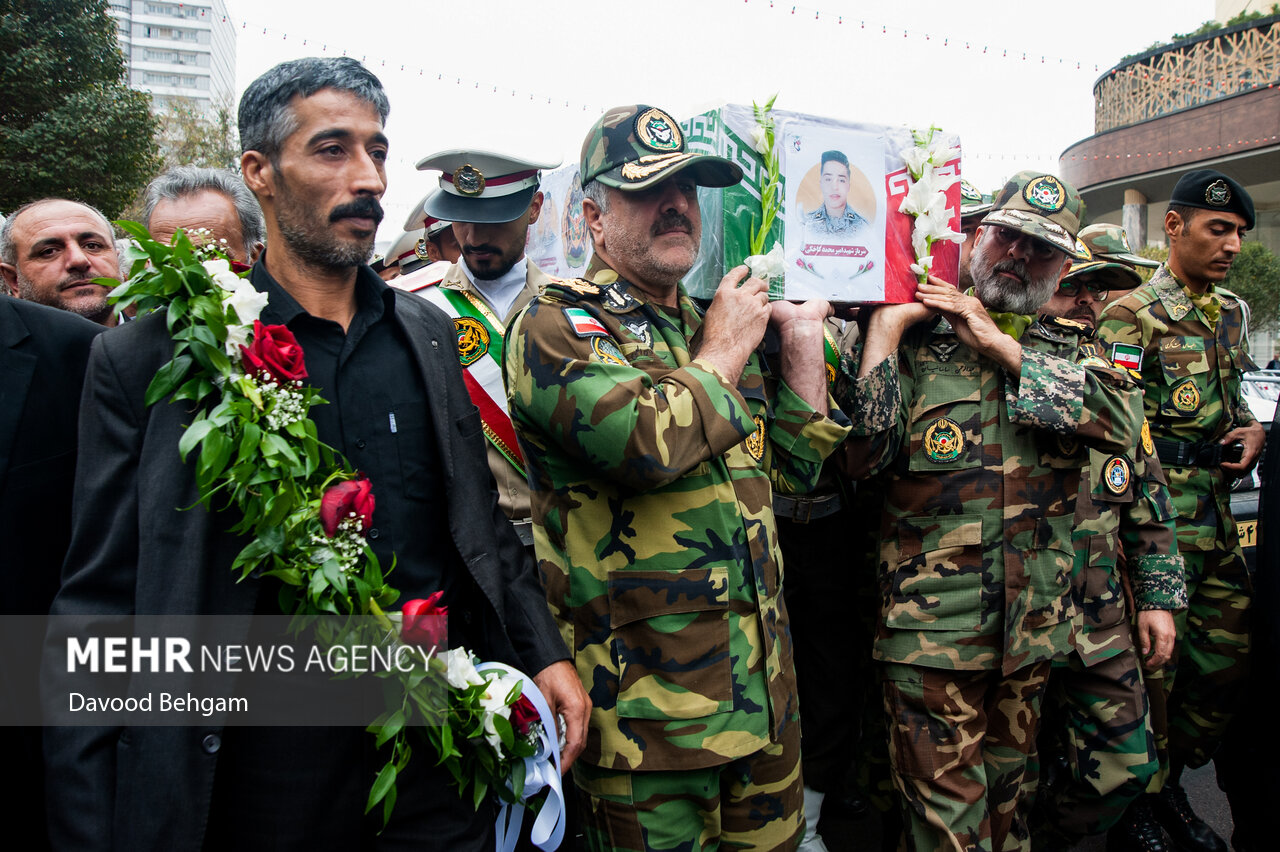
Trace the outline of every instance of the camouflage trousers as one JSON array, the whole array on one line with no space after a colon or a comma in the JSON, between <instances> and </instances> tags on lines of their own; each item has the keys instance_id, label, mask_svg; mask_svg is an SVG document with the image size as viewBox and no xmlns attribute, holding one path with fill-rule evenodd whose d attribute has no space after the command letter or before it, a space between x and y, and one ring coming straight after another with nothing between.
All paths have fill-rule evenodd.
<instances>
[{"instance_id":1,"label":"camouflage trousers","mask_svg":"<svg viewBox=\"0 0 1280 852\"><path fill-rule=\"evenodd\" d=\"M1132 648L1086 667L1076 654L1052 669L1038 743L1039 758L1029 761L1022 808L1029 816L1034 848L1064 848L1087 836L1106 832L1122 815L1130 802L1143 792L1158 767L1147 696L1136 652ZM1061 770L1041 772L1041 765Z\"/></svg>"},{"instance_id":2,"label":"camouflage trousers","mask_svg":"<svg viewBox=\"0 0 1280 852\"><path fill-rule=\"evenodd\" d=\"M616 771L579 763L572 770L578 788L588 849L595 851L612 850L639 852L646 850L796 850L804 830L803 787L800 766L799 724L787 724L781 743L773 743L758 752L723 765L699 769L664 771Z\"/></svg>"},{"instance_id":3,"label":"camouflage trousers","mask_svg":"<svg viewBox=\"0 0 1280 852\"><path fill-rule=\"evenodd\" d=\"M887 664L882 673L894 781L904 799L905 846L914 852L1028 850L1030 837L1018 808L1028 756L1032 753L1041 704L1050 669L1048 661L1023 668L1007 677L998 671L955 671Z\"/></svg>"},{"instance_id":4,"label":"camouflage trousers","mask_svg":"<svg viewBox=\"0 0 1280 852\"><path fill-rule=\"evenodd\" d=\"M1186 611L1174 614L1178 640L1172 660L1161 671L1167 724L1155 730L1159 750L1169 752L1149 790L1158 792L1168 775L1170 766L1195 768L1205 765L1213 756L1235 711L1244 699L1250 638L1250 606L1253 587L1239 549L1232 551L1183 551L1189 605Z\"/></svg>"}]
</instances>

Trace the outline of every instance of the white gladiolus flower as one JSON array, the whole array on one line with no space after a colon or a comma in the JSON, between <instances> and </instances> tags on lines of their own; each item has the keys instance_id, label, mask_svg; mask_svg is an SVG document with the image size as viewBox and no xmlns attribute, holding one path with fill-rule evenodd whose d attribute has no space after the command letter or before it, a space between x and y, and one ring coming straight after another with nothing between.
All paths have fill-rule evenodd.
<instances>
[{"instance_id":1,"label":"white gladiolus flower","mask_svg":"<svg viewBox=\"0 0 1280 852\"><path fill-rule=\"evenodd\" d=\"M445 676L448 683L456 689L465 689L470 686L483 684L484 680L476 670L469 653L463 648L456 648L439 655L446 664L446 671Z\"/></svg>"},{"instance_id":2,"label":"white gladiolus flower","mask_svg":"<svg viewBox=\"0 0 1280 852\"><path fill-rule=\"evenodd\" d=\"M240 324L251 327L254 321L258 319L261 312L268 302L268 295L260 292L246 279L237 278L234 288L229 289L229 295L224 296L224 305L229 308L234 308Z\"/></svg>"},{"instance_id":3,"label":"white gladiolus flower","mask_svg":"<svg viewBox=\"0 0 1280 852\"><path fill-rule=\"evenodd\" d=\"M754 150L763 157L768 157L767 132L763 126L756 124L751 130L751 142Z\"/></svg>"},{"instance_id":4,"label":"white gladiolus flower","mask_svg":"<svg viewBox=\"0 0 1280 852\"><path fill-rule=\"evenodd\" d=\"M208 274L225 289L231 289L224 286L217 276L223 273L234 275L231 269L229 262L223 258L215 258L202 261L202 265Z\"/></svg>"},{"instance_id":5,"label":"white gladiolus flower","mask_svg":"<svg viewBox=\"0 0 1280 852\"><path fill-rule=\"evenodd\" d=\"M744 262L748 267L752 276L767 282L774 279L782 278L785 274L785 259L781 245L776 242L768 254L748 256Z\"/></svg>"}]
</instances>

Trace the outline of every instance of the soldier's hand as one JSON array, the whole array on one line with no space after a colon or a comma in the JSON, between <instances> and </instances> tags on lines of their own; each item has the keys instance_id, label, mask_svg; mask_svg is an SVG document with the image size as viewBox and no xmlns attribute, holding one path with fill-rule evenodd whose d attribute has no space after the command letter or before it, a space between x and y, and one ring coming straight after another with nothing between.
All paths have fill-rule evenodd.
<instances>
[{"instance_id":1,"label":"soldier's hand","mask_svg":"<svg viewBox=\"0 0 1280 852\"><path fill-rule=\"evenodd\" d=\"M1249 473L1257 462L1265 441L1266 435L1262 426L1256 422L1248 426L1239 427L1230 431L1220 442L1225 446L1237 442L1243 443L1243 451L1241 461L1237 463L1231 463L1223 462L1220 466L1224 472L1233 477L1241 477Z\"/></svg>"},{"instance_id":2,"label":"soldier's hand","mask_svg":"<svg viewBox=\"0 0 1280 852\"><path fill-rule=\"evenodd\" d=\"M563 660L545 668L532 678L546 700L552 713L563 718L565 743L561 753L561 772L568 769L585 746L589 714L592 704L571 662ZM554 740L554 732L548 731Z\"/></svg>"},{"instance_id":3,"label":"soldier's hand","mask_svg":"<svg viewBox=\"0 0 1280 852\"><path fill-rule=\"evenodd\" d=\"M1155 670L1166 664L1171 659L1176 639L1176 632L1172 613L1162 610L1142 610L1137 613L1137 635L1141 657L1144 665L1148 670Z\"/></svg>"},{"instance_id":4,"label":"soldier's hand","mask_svg":"<svg viewBox=\"0 0 1280 852\"><path fill-rule=\"evenodd\" d=\"M1021 347L1018 342L998 328L979 299L965 294L949 283L934 276L929 276L927 281L918 286L916 297L921 304L944 315L952 325L960 341L969 347L990 357L1015 376L1021 372Z\"/></svg>"},{"instance_id":5,"label":"soldier's hand","mask_svg":"<svg viewBox=\"0 0 1280 852\"><path fill-rule=\"evenodd\" d=\"M735 379L740 376L747 360L762 340L771 314L767 285L758 278L749 277L746 265L735 267L722 280L704 317L702 343L694 357L710 361L726 375Z\"/></svg>"}]
</instances>

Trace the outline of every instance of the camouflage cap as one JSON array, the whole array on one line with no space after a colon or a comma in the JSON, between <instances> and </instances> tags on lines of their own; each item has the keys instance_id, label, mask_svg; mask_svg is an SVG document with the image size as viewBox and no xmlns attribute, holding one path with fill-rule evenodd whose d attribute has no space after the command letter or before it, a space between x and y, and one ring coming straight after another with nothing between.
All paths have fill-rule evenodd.
<instances>
[{"instance_id":1,"label":"camouflage cap","mask_svg":"<svg viewBox=\"0 0 1280 852\"><path fill-rule=\"evenodd\" d=\"M1084 203L1075 189L1055 176L1035 171L1021 171L1008 181L994 200L993 209L983 220L983 225L999 225L1027 234L1051 245L1074 260L1089 260L1088 253L1077 242L1076 236L1084 211Z\"/></svg>"},{"instance_id":2,"label":"camouflage cap","mask_svg":"<svg viewBox=\"0 0 1280 852\"><path fill-rule=\"evenodd\" d=\"M714 155L687 152L683 133L677 122L663 110L641 104L619 106L607 110L586 135L581 152L580 176L583 187L594 179L604 185L626 191L638 191L649 187L681 171L690 170L699 186L726 187L738 183L743 177L742 169L728 160Z\"/></svg>"},{"instance_id":3,"label":"camouflage cap","mask_svg":"<svg viewBox=\"0 0 1280 852\"><path fill-rule=\"evenodd\" d=\"M960 184L961 192L961 214L962 220L984 215L991 210L992 202L986 199L981 191L966 180L962 179Z\"/></svg>"},{"instance_id":4,"label":"camouflage cap","mask_svg":"<svg viewBox=\"0 0 1280 852\"><path fill-rule=\"evenodd\" d=\"M1237 181L1216 170L1205 169L1188 172L1181 177L1175 186L1169 204L1235 213L1244 219L1246 229L1253 229L1255 224L1255 209L1251 196Z\"/></svg>"},{"instance_id":5,"label":"camouflage cap","mask_svg":"<svg viewBox=\"0 0 1280 852\"><path fill-rule=\"evenodd\" d=\"M1079 239L1089 251L1094 260L1116 261L1126 264L1151 268L1158 268L1161 262L1151 259L1145 258L1133 252L1128 241L1126 232L1122 226L1108 223L1096 223L1081 229L1078 235Z\"/></svg>"},{"instance_id":6,"label":"camouflage cap","mask_svg":"<svg viewBox=\"0 0 1280 852\"><path fill-rule=\"evenodd\" d=\"M1069 272L1062 280L1063 284L1086 277L1102 281L1108 290L1128 290L1142 285L1142 277L1133 266L1119 262L1099 260L1073 264Z\"/></svg>"}]
</instances>

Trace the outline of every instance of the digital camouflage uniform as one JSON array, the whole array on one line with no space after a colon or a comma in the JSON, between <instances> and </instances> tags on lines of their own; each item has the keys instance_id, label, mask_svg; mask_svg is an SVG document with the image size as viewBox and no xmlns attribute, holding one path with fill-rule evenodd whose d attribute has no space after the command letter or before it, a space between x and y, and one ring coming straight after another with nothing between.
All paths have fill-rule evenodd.
<instances>
[{"instance_id":1,"label":"digital camouflage uniform","mask_svg":"<svg viewBox=\"0 0 1280 852\"><path fill-rule=\"evenodd\" d=\"M1037 808L1032 830L1058 836L1061 849L1085 836L1104 832L1120 818L1130 801L1142 793L1158 766L1144 682L1127 610L1122 568L1126 568L1136 610L1181 610L1187 606L1182 563L1177 554L1171 501L1158 459L1151 454L1150 434L1145 424L1137 447L1120 456L1089 449L1089 463L1076 504L1074 586L1081 616L1081 629L1075 634L1075 654L1054 664L1039 743L1049 743L1049 753L1063 755L1065 767L1038 791L1025 789L1027 804L1034 798ZM1041 779L1040 771L1028 770L1027 788L1034 788ZM1104 359L1094 343L1093 356Z\"/></svg>"},{"instance_id":2,"label":"digital camouflage uniform","mask_svg":"<svg viewBox=\"0 0 1280 852\"><path fill-rule=\"evenodd\" d=\"M753 823L760 848L790 848L799 838L801 819L796 686L771 499L774 492L808 492L817 480L822 461L849 431L808 405L783 383L767 376L757 353L739 377L726 377L708 362L695 359L703 316L681 287L678 310L652 304L596 259L589 271L594 281L553 282L513 325L505 358L509 400L531 477L535 543L550 605L593 703L587 744L574 770L575 781L591 799L588 839L596 847L632 849L690 848L724 789L740 790L752 807L732 824ZM726 845L741 840L722 833Z\"/></svg>"},{"instance_id":3,"label":"digital camouflage uniform","mask_svg":"<svg viewBox=\"0 0 1280 852\"><path fill-rule=\"evenodd\" d=\"M1138 439L1140 403L1132 377L1103 363L1080 364L1079 323L1057 320L1032 321L1022 334L1022 369L1016 378L963 344L945 320L909 329L897 353L857 381L858 354L848 360L840 400L861 415L849 453L867 452L872 472L883 471L886 500L881 529L881 619L873 655L881 662L895 780L905 798L908 842L914 850L1017 848L1029 840L1016 812L1027 755L1031 750L1050 661L1068 655L1082 618L1072 589L1075 509L1090 446L1111 454L1128 451Z\"/></svg>"},{"instance_id":4,"label":"digital camouflage uniform","mask_svg":"<svg viewBox=\"0 0 1280 852\"><path fill-rule=\"evenodd\" d=\"M1230 482L1218 466L1175 465L1163 461L1176 516L1178 549L1184 560L1189 607L1176 618L1179 642L1162 678L1167 701L1169 758L1175 766L1199 767L1209 760L1240 698L1248 647L1251 586L1230 508ZM1140 356L1145 412L1158 453L1164 441L1213 445L1234 428L1256 422L1240 395L1240 373L1256 368L1248 354L1241 302L1225 290L1210 288L1203 307L1195 304L1189 293L1164 265L1147 284L1106 308L1098 334L1109 356ZM1167 767L1162 765L1154 790L1162 786ZM1174 690L1174 674L1183 671Z\"/></svg>"}]
</instances>

